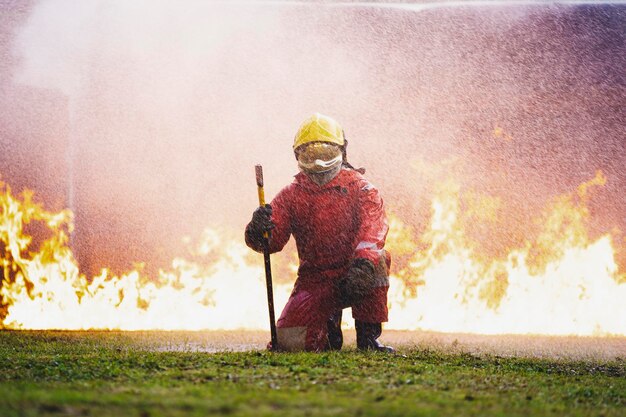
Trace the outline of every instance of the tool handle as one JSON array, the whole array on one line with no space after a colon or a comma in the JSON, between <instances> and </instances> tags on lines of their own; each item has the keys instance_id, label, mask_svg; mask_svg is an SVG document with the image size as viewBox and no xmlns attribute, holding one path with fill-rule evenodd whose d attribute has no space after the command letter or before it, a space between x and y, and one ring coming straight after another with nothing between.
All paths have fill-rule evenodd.
<instances>
[{"instance_id":1,"label":"tool handle","mask_svg":"<svg viewBox=\"0 0 626 417\"><path fill-rule=\"evenodd\" d=\"M277 334L275 320L273 296L273 290L271 269L269 248L268 241L269 235L266 231L264 234L264 261L266 280L268 306L270 322L270 326L272 350L277 350L278 348ZM255 168L259 205L264 207L265 201L263 183L263 172L261 164L256 164Z\"/></svg>"},{"instance_id":2,"label":"tool handle","mask_svg":"<svg viewBox=\"0 0 626 417\"><path fill-rule=\"evenodd\" d=\"M264 188L263 181L263 170L261 164L255 165L255 169L257 188L259 204L260 206L264 206L265 204ZM267 240L269 238L269 234L265 231L263 235Z\"/></svg>"}]
</instances>

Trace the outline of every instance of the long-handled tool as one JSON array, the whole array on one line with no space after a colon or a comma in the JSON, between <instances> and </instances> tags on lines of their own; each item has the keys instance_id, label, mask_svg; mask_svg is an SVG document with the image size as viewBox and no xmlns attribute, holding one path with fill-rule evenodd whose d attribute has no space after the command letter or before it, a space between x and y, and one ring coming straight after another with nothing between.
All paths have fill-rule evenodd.
<instances>
[{"instance_id":1,"label":"long-handled tool","mask_svg":"<svg viewBox=\"0 0 626 417\"><path fill-rule=\"evenodd\" d=\"M276 329L274 309L273 294L272 280L270 259L269 246L269 235L266 231L264 234L264 251L263 249L265 269L268 306L270 320L271 342L271 350L278 350L277 332ZM258 193L259 205L264 207L265 203L262 165L255 165L256 180Z\"/></svg>"}]
</instances>

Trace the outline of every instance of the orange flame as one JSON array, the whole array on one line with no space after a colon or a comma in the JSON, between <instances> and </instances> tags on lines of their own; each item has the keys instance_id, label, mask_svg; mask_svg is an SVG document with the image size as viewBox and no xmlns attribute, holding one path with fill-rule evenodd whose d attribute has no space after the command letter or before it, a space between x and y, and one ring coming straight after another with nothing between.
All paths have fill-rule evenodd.
<instances>
[{"instance_id":1,"label":"orange flame","mask_svg":"<svg viewBox=\"0 0 626 417\"><path fill-rule=\"evenodd\" d=\"M590 242L585 225L589 212L586 205L590 188L606 184L606 177L599 171L593 179L580 185L575 192L560 196L547 206L537 238L497 259L487 257L467 235L465 228L466 220L496 222L502 203L499 198L468 192L461 196L461 187L453 180L440 183L430 205L432 210L429 228L420 236L397 216L390 216L389 249L394 255L396 267L391 278L389 328L482 333L514 333L596 335L626 335L626 281L616 265L612 237L608 234ZM91 280L81 274L68 243L72 227L72 213L66 210L53 214L32 201L32 193L26 192L19 198L14 198L9 187L0 182L0 254L2 258L3 281L0 290L2 327L18 329L266 329L268 325L263 271L260 259L251 258L249 249L225 233L207 229L191 254L194 258L203 257L207 262L195 262L182 258L173 259L169 270L160 272L155 279L146 278L140 267L121 276L113 276L107 268ZM44 224L48 234L37 248L27 230L33 221ZM279 311L288 298L291 285L275 285L275 300ZM296 265L278 265L278 272L293 273Z\"/></svg>"},{"instance_id":2,"label":"orange flame","mask_svg":"<svg viewBox=\"0 0 626 417\"><path fill-rule=\"evenodd\" d=\"M626 296L626 287L616 265L611 236L607 234L592 242L588 240L584 222L589 214L585 204L588 188L606 183L604 175L599 171L594 179L580 185L576 193L560 196L549 206L539 237L522 248L511 250L504 259L484 262L466 237L460 221L460 188L452 181L441 184L432 203L432 216L430 228L422 237L427 246L425 250L416 252L408 266L392 284L390 327L401 329L423 329L452 332L538 334L585 335L626 334L626 305L623 301ZM412 277L406 286L400 279ZM495 201L487 206L498 206Z\"/></svg>"},{"instance_id":3,"label":"orange flame","mask_svg":"<svg viewBox=\"0 0 626 417\"><path fill-rule=\"evenodd\" d=\"M205 266L179 258L172 260L171 271L160 271L158 279L152 280L142 275L140 268L119 277L113 276L106 269L91 281L79 272L78 266L68 245L68 231L71 231L71 212L50 213L31 201L32 193L25 193L21 202L12 196L9 188L0 183L1 196L0 239L5 248L2 261L3 283L0 293L6 312L3 322L3 327L18 329L117 329L128 330L151 329L254 329L267 327L267 317L263 314L265 285L261 266L247 264L245 258L250 252L245 246L234 242L223 242L216 231L206 230L196 252L208 257L218 252L215 263ZM24 226L34 220L44 221L51 235L35 253L31 249L32 238L25 233ZM275 290L276 303L285 303L290 289L280 284Z\"/></svg>"}]
</instances>

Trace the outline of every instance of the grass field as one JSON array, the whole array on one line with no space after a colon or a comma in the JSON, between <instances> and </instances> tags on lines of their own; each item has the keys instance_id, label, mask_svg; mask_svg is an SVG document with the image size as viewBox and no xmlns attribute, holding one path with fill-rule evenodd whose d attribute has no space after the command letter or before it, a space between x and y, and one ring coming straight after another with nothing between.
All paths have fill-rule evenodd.
<instances>
[{"instance_id":1,"label":"grass field","mask_svg":"<svg viewBox=\"0 0 626 417\"><path fill-rule=\"evenodd\" d=\"M524 416L531 415L604 416L624 416L626 407L626 363L623 357L595 359L504 357L489 353L471 353L414 345L401 346L400 355L392 356L375 353L359 353L350 345L344 351L318 354L282 354L256 350L209 353L204 349L195 349L194 335L176 333L72 332L24 332L2 331L0 337L0 416L66 415L77 416L174 416L191 415L300 416L319 415L323 416L478 415ZM218 334L205 333L202 337L210 339Z\"/></svg>"}]
</instances>

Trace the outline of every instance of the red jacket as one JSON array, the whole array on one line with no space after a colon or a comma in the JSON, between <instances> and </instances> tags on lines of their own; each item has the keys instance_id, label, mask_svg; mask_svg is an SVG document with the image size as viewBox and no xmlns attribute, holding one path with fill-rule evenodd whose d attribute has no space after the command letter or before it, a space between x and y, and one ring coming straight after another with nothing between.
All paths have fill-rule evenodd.
<instances>
[{"instance_id":1,"label":"red jacket","mask_svg":"<svg viewBox=\"0 0 626 417\"><path fill-rule=\"evenodd\" d=\"M364 258L373 262L381 277L385 280L390 263L390 256L384 249L388 228L383 202L376 188L360 173L351 169L342 169L334 179L322 186L315 184L303 172L296 175L294 181L280 191L271 203L273 211L272 220L276 226L270 234L269 247L271 253L282 250L292 233L296 242L300 263L298 274L299 281L311 282L338 278L347 270L353 259ZM262 251L262 247L253 241L246 232L246 244L256 251Z\"/></svg>"}]
</instances>

